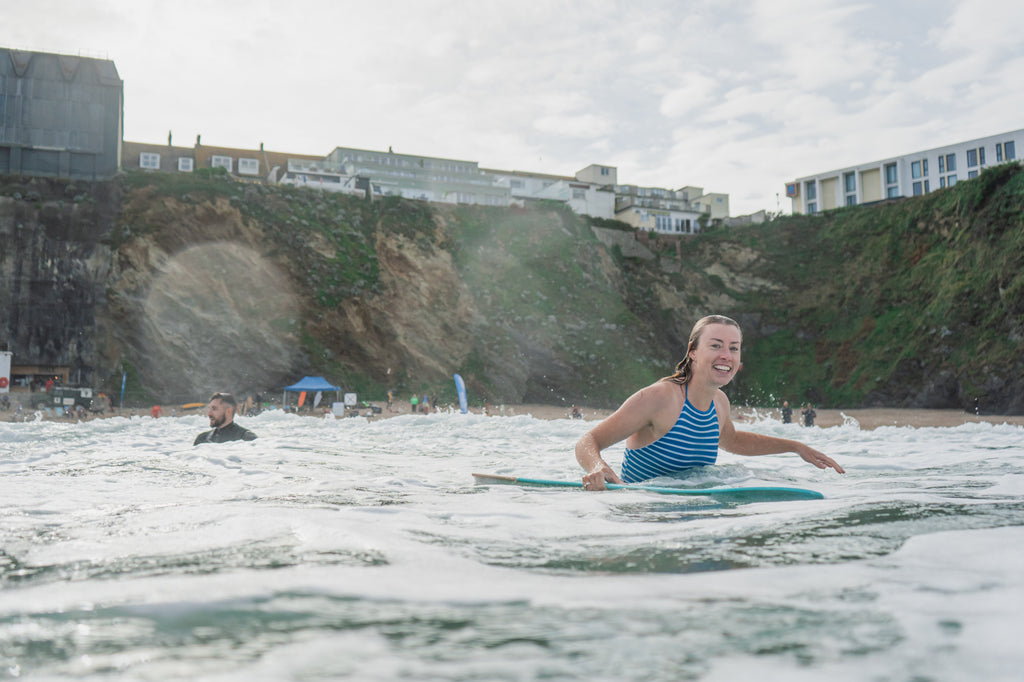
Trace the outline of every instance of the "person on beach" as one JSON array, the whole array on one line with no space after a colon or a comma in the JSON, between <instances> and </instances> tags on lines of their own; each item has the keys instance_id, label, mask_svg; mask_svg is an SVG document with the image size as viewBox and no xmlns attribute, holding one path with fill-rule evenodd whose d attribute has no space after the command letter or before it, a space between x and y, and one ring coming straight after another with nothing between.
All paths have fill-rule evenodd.
<instances>
[{"instance_id":1,"label":"person on beach","mask_svg":"<svg viewBox=\"0 0 1024 682\"><path fill-rule=\"evenodd\" d=\"M814 425L814 421L817 416L812 404L807 403L804 410L801 412L803 418L804 426L809 427Z\"/></svg>"},{"instance_id":2,"label":"person on beach","mask_svg":"<svg viewBox=\"0 0 1024 682\"><path fill-rule=\"evenodd\" d=\"M792 422L792 417L793 411L789 404L788 400L783 402L783 405L781 413L782 415L782 421L784 424L788 424Z\"/></svg>"},{"instance_id":3,"label":"person on beach","mask_svg":"<svg viewBox=\"0 0 1024 682\"><path fill-rule=\"evenodd\" d=\"M240 440L249 441L255 440L257 436L252 432L233 421L237 407L237 401L231 393L219 392L213 395L209 401L207 415L211 426L213 430L202 433L195 438L194 446L203 443L221 443Z\"/></svg>"},{"instance_id":4,"label":"person on beach","mask_svg":"<svg viewBox=\"0 0 1024 682\"><path fill-rule=\"evenodd\" d=\"M587 473L582 477L585 490L604 490L607 483L634 483L656 477L675 474L692 467L715 464L719 447L735 454L750 456L793 452L820 469L832 468L839 473L845 473L841 466L823 453L797 441L736 430L730 415L730 402L721 388L730 382L740 367L742 333L738 323L724 316L712 315L700 319L692 329L685 356L671 375L633 394L612 414L580 438L575 447L576 459ZM626 447L621 477L601 458L601 451L625 439Z\"/></svg>"}]
</instances>

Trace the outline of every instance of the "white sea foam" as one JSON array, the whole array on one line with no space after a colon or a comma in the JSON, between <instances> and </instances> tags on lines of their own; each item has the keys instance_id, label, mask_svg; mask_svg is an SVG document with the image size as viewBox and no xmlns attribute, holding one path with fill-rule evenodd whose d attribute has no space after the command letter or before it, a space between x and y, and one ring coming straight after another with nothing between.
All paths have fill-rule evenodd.
<instances>
[{"instance_id":1,"label":"white sea foam","mask_svg":"<svg viewBox=\"0 0 1024 682\"><path fill-rule=\"evenodd\" d=\"M849 471L845 476L814 468L792 454L749 458L722 453L717 466L689 473L677 485L784 485L821 490L826 500L732 505L628 491L602 493L473 484L472 471L579 480L571 448L590 422L452 414L407 416L383 420L302 418L273 411L243 422L261 436L255 442L191 447L193 436L209 427L201 417L0 424L0 669L38 677L181 679L613 679L617 680L738 679L1014 679L1024 660L1016 650L1024 593L1024 428L1005 425L860 430L856 424L810 429L758 418L742 428L804 440L834 457ZM618 465L622 449L612 449L607 458Z\"/></svg>"}]
</instances>

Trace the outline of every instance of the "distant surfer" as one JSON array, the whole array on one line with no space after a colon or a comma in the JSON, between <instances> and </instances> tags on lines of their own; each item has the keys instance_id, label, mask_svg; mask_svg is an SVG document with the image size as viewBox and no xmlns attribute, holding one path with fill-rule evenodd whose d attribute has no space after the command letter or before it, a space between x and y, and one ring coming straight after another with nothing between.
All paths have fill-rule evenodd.
<instances>
[{"instance_id":1,"label":"distant surfer","mask_svg":"<svg viewBox=\"0 0 1024 682\"><path fill-rule=\"evenodd\" d=\"M817 416L812 404L807 403L804 410L801 412L805 426L809 427L814 426L814 422L816 417Z\"/></svg>"},{"instance_id":2,"label":"distant surfer","mask_svg":"<svg viewBox=\"0 0 1024 682\"><path fill-rule=\"evenodd\" d=\"M218 392L213 395L209 401L207 414L212 430L200 434L194 441L194 446L203 443L221 443L240 440L249 441L255 440L257 436L252 432L233 421L237 407L237 402L231 393Z\"/></svg>"},{"instance_id":3,"label":"distant surfer","mask_svg":"<svg viewBox=\"0 0 1024 682\"><path fill-rule=\"evenodd\" d=\"M583 477L584 489L606 490L606 483L633 483L656 477L676 474L692 467L715 464L719 447L738 455L761 455L793 452L820 469L833 468L839 473L845 473L841 466L823 453L797 441L736 430L730 415L730 402L721 388L730 382L740 367L742 333L737 322L724 316L712 315L700 319L692 329L685 357L676 367L675 373L633 394L615 412L584 435L575 446L576 459L587 473ZM601 451L625 439L626 447L621 477L601 458Z\"/></svg>"},{"instance_id":4,"label":"distant surfer","mask_svg":"<svg viewBox=\"0 0 1024 682\"><path fill-rule=\"evenodd\" d=\"M788 400L783 402L782 411L781 409L782 417L782 422L786 424L792 423L793 409L789 406Z\"/></svg>"}]
</instances>

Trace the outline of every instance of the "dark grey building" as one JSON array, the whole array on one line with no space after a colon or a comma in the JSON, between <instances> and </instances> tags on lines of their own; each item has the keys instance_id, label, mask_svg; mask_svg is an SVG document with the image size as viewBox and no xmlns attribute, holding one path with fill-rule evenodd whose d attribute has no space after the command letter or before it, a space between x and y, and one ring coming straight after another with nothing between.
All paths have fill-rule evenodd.
<instances>
[{"instance_id":1,"label":"dark grey building","mask_svg":"<svg viewBox=\"0 0 1024 682\"><path fill-rule=\"evenodd\" d=\"M113 177L119 170L123 130L123 84L112 61L108 60L0 48L0 174L18 174L95 180Z\"/></svg>"}]
</instances>

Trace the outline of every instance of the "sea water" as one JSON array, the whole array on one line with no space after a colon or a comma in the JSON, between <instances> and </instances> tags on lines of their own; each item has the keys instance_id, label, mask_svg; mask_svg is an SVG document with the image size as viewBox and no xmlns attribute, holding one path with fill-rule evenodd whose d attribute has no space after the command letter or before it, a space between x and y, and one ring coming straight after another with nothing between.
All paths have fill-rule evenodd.
<instances>
[{"instance_id":1,"label":"sea water","mask_svg":"<svg viewBox=\"0 0 1024 682\"><path fill-rule=\"evenodd\" d=\"M783 485L820 490L825 500L734 505L627 490L602 492L473 484L472 471L578 481L572 446L593 422L457 414L411 415L379 420L300 417L273 411L239 421L259 434L257 441L192 447L194 435L209 427L201 416L111 418L86 422L0 423L0 678L116 680L785 680L1019 680L1024 678L1024 429L978 422L952 428L805 427L760 418L740 427L804 441L836 458L849 472L820 471L791 454L746 458L722 453L718 464L665 483L687 486ZM621 445L605 453L616 467L621 461Z\"/></svg>"}]
</instances>

